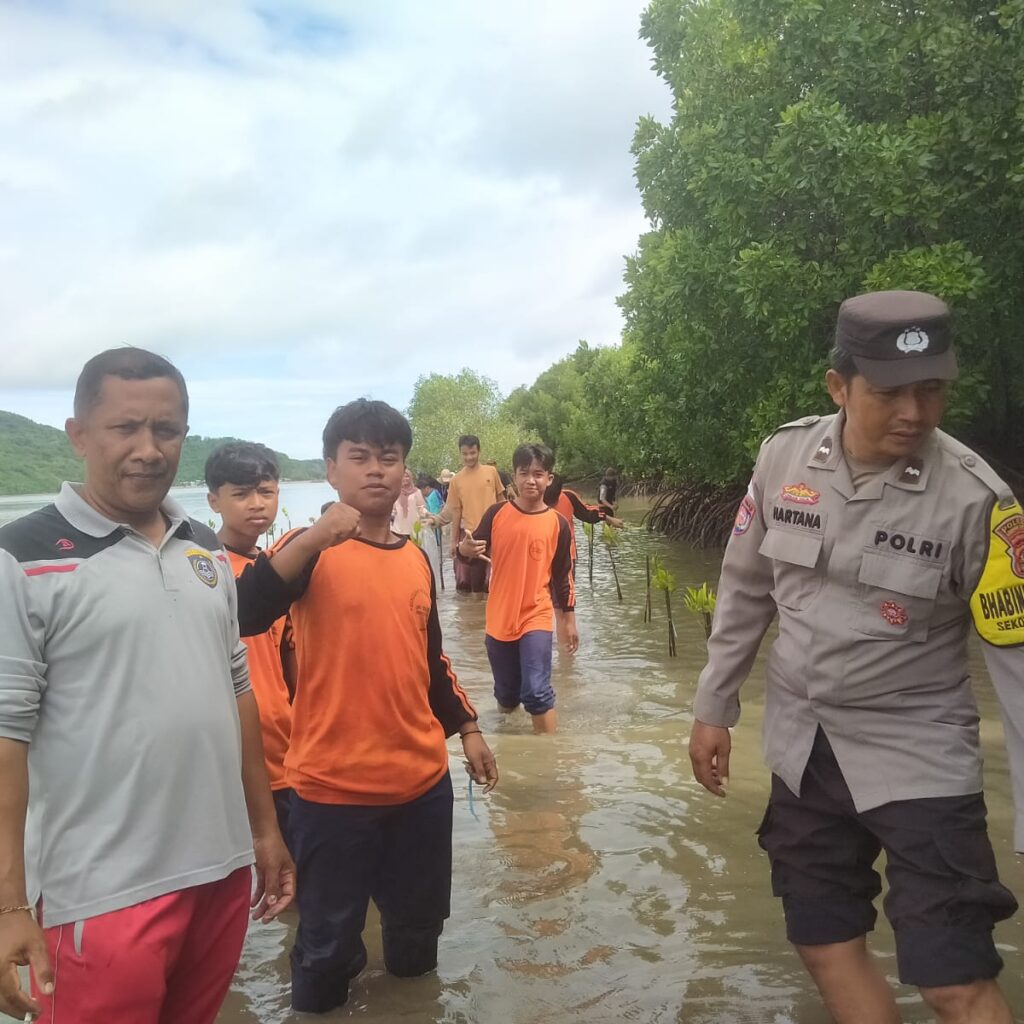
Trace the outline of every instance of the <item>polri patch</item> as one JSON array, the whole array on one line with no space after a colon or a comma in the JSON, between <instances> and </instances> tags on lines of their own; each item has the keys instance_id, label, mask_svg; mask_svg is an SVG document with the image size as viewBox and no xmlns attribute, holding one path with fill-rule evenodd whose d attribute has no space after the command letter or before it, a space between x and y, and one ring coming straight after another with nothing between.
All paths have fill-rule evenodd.
<instances>
[{"instance_id":1,"label":"polri patch","mask_svg":"<svg viewBox=\"0 0 1024 1024\"><path fill-rule=\"evenodd\" d=\"M1019 511L1006 517L993 527L993 533L1006 544L1006 552L1011 562L1011 570L1015 576L1024 579L1024 512Z\"/></svg>"},{"instance_id":2,"label":"polri patch","mask_svg":"<svg viewBox=\"0 0 1024 1024\"><path fill-rule=\"evenodd\" d=\"M216 587L218 582L218 573L212 555L204 550L195 548L187 551L186 555L196 576L205 584L212 588Z\"/></svg>"},{"instance_id":3,"label":"polri patch","mask_svg":"<svg viewBox=\"0 0 1024 1024\"><path fill-rule=\"evenodd\" d=\"M748 494L744 496L741 502L736 515L732 532L734 536L740 536L746 533L751 525L756 514L756 506L751 496Z\"/></svg>"},{"instance_id":4,"label":"polri patch","mask_svg":"<svg viewBox=\"0 0 1024 1024\"><path fill-rule=\"evenodd\" d=\"M804 482L786 485L781 489L781 497L783 501L792 502L803 505L809 505L818 504L820 497L820 492L810 487Z\"/></svg>"}]
</instances>

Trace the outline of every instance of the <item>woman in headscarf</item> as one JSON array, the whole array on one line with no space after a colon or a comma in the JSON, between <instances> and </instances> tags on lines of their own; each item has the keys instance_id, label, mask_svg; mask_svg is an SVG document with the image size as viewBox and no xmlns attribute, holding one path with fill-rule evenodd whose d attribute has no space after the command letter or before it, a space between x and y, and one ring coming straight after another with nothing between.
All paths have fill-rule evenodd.
<instances>
[{"instance_id":1,"label":"woman in headscarf","mask_svg":"<svg viewBox=\"0 0 1024 1024\"><path fill-rule=\"evenodd\" d=\"M422 494L416 485L413 475L407 468L403 476L402 488L398 498L395 503L392 516L392 531L396 534L408 537L413 536L415 523L421 520L427 513L426 505Z\"/></svg>"}]
</instances>

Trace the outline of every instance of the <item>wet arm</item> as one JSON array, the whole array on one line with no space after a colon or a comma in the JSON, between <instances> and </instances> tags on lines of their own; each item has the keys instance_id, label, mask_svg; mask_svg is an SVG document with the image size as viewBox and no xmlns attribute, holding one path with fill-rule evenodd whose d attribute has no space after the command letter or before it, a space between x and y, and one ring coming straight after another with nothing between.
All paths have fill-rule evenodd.
<instances>
[{"instance_id":1,"label":"wet arm","mask_svg":"<svg viewBox=\"0 0 1024 1024\"><path fill-rule=\"evenodd\" d=\"M607 515L606 510L585 504L576 493L570 490L563 490L572 507L574 517L582 522L596 524L605 520Z\"/></svg>"}]
</instances>

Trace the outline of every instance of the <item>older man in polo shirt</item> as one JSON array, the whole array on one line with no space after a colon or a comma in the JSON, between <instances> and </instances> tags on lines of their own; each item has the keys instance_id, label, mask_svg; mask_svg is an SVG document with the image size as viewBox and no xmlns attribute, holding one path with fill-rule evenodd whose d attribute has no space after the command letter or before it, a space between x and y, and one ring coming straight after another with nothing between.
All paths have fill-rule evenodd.
<instances>
[{"instance_id":1,"label":"older man in polo shirt","mask_svg":"<svg viewBox=\"0 0 1024 1024\"><path fill-rule=\"evenodd\" d=\"M238 634L234 577L215 534L165 497L174 478L187 428L188 397L182 376L169 362L144 350L125 348L103 352L84 365L67 434L85 463L84 485L65 485L54 503L0 530L0 825L0 1011L83 1024L213 1024L237 964L251 901L258 919L275 917L293 898L294 869L280 835L264 766L258 715ZM34 999L20 989L16 965L32 965ZM251 865L255 859L257 883L253 898Z\"/></svg>"}]
</instances>

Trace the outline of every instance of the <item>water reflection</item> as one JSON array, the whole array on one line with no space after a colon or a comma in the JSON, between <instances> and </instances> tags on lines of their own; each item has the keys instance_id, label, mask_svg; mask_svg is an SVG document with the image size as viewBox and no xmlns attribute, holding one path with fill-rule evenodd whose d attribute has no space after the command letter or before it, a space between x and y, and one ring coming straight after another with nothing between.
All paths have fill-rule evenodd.
<instances>
[{"instance_id":1,"label":"water reflection","mask_svg":"<svg viewBox=\"0 0 1024 1024\"><path fill-rule=\"evenodd\" d=\"M663 603L655 602L655 621L644 625L644 553L659 553L683 586L717 579L718 555L686 550L635 529L626 533L616 554L625 600L619 605L605 551L597 546L593 589L587 583L587 550L582 534L578 615L582 644L576 658L556 654L554 672L560 712L560 733L534 737L525 713L506 718L495 712L483 639L484 602L447 592L440 599L447 648L498 756L502 772L501 787L486 800L475 793L472 815L457 743L451 745L456 793L453 915L442 938L438 977L405 983L385 976L374 925L368 928L370 967L353 989L352 1003L326 1020L547 1024L626 1021L698 1024L826 1024L828 1018L787 942L780 909L770 893L767 864L753 837L767 798L767 774L761 762L759 732L763 709L760 660L744 693L744 717L735 734L730 797L725 802L708 797L691 779L685 743L693 688L705 654L701 621L677 610L679 658L668 659ZM255 930L222 1023L298 1021L286 1012L286 929L273 934ZM990 690L981 686L992 831L1004 879L1024 893L1024 868L1009 849L1012 810L998 718ZM1003 984L1015 1005L1024 1006L1020 951L1024 941L1024 919L1016 918L996 929L1007 966ZM872 941L890 975L895 975L892 935L882 920ZM931 1019L915 993L900 989L904 1020L910 1024ZM976 651L971 670L985 677Z\"/></svg>"},{"instance_id":2,"label":"water reflection","mask_svg":"<svg viewBox=\"0 0 1024 1024\"><path fill-rule=\"evenodd\" d=\"M679 658L668 659L663 603L654 600L655 622L643 624L645 552L659 553L682 586L718 580L718 555L694 552L631 528L616 553L625 601L618 603L606 553L597 545L593 588L587 583L587 549L582 533L578 617L582 641L578 656L555 655L560 733L535 737L524 712L505 719L495 711L483 642L484 602L447 591L440 596L441 620L452 661L478 709L502 770L501 787L487 799L475 792L472 812L458 742L450 744L456 793L453 911L441 941L438 975L409 981L390 978L383 971L377 921L371 909L367 930L369 969L353 984L350 1004L323 1020L441 1024L548 1024L632 1021L698 1024L826 1024L828 1018L785 938L781 912L770 892L767 865L752 835L763 813L768 779L760 757L763 664L760 659L744 692L744 716L734 735L730 796L723 802L707 796L691 779L685 743L694 685L705 655L701 621L677 609ZM313 1019L289 1013L287 956L295 920L251 930L239 974L218 1024L290 1024ZM979 684L991 832L1004 881L1024 895L1024 866L1010 848L1012 809L999 720L978 649L970 662ZM995 932L1007 967L1002 980L1013 1006L1024 1009L1024 914ZM285 504L299 523L323 501L322 485L289 485ZM872 941L890 975L896 974L891 931L882 919ZM906 1024L931 1019L915 993L899 990ZM202 495L185 495L200 512Z\"/></svg>"}]
</instances>

